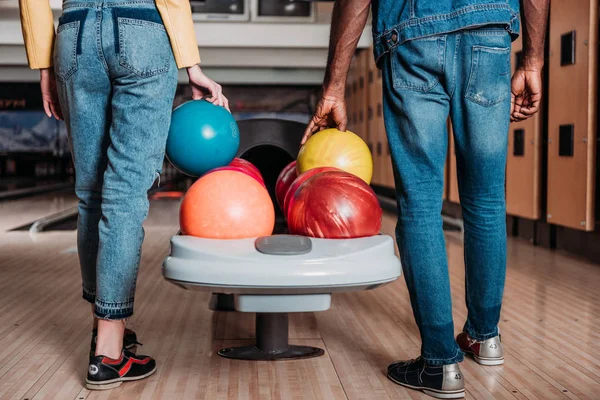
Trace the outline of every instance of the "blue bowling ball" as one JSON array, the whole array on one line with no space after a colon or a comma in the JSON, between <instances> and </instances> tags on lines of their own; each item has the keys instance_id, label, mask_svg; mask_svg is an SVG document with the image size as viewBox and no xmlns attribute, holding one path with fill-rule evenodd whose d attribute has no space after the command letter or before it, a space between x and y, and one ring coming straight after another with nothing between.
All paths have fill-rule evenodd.
<instances>
[{"instance_id":1,"label":"blue bowling ball","mask_svg":"<svg viewBox=\"0 0 600 400\"><path fill-rule=\"evenodd\" d=\"M204 100L192 100L181 105L173 111L169 133L166 145L166 154L169 161L181 172L197 178L212 169L228 165L233 159L237 153L240 141L238 125L233 117L225 108L214 105Z\"/></svg>"}]
</instances>

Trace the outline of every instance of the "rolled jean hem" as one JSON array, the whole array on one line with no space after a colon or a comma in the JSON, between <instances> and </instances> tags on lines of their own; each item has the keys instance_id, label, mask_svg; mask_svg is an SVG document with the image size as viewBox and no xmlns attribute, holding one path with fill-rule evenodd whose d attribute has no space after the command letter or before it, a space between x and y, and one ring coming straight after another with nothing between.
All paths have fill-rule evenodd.
<instances>
[{"instance_id":1,"label":"rolled jean hem","mask_svg":"<svg viewBox=\"0 0 600 400\"><path fill-rule=\"evenodd\" d=\"M491 333L485 334L480 334L476 332L469 326L465 326L464 331L468 334L471 339L478 341L482 341L495 337L499 335L499 329L496 327Z\"/></svg>"},{"instance_id":2,"label":"rolled jean hem","mask_svg":"<svg viewBox=\"0 0 600 400\"><path fill-rule=\"evenodd\" d=\"M107 303L97 300L96 299L95 306L95 310L94 314L97 318L107 320L120 320L128 318L133 315L133 299L129 300L130 301L119 303Z\"/></svg>"},{"instance_id":3,"label":"rolled jean hem","mask_svg":"<svg viewBox=\"0 0 600 400\"><path fill-rule=\"evenodd\" d=\"M422 355L422 357L426 363L426 364L431 365L448 365L458 363L463 361L464 359L464 355L462 351L458 348L457 347L456 352L456 353L453 357L444 359L431 358L424 355Z\"/></svg>"}]
</instances>

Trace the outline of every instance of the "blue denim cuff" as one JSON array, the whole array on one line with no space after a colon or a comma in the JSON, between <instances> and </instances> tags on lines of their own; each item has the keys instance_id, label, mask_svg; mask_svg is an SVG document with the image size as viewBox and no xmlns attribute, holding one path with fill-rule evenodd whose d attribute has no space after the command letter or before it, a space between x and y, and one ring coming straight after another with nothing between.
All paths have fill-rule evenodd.
<instances>
[{"instance_id":1,"label":"blue denim cuff","mask_svg":"<svg viewBox=\"0 0 600 400\"><path fill-rule=\"evenodd\" d=\"M133 315L133 305L134 301L133 298L125 302L105 302L96 298L95 306L95 310L94 314L97 318L107 320L119 320L128 318Z\"/></svg>"}]
</instances>

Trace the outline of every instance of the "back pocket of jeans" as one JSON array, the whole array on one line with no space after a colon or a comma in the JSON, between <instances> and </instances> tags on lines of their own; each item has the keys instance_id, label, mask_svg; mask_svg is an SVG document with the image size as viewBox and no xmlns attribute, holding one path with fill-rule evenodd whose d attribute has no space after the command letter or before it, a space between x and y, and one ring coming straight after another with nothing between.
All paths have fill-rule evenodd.
<instances>
[{"instance_id":1,"label":"back pocket of jeans","mask_svg":"<svg viewBox=\"0 0 600 400\"><path fill-rule=\"evenodd\" d=\"M120 65L126 68L140 77L147 77L167 72L173 60L173 55L168 36L163 24L143 19L119 17L117 18L118 30L118 45L119 61ZM157 11L153 10L158 15Z\"/></svg>"},{"instance_id":2,"label":"back pocket of jeans","mask_svg":"<svg viewBox=\"0 0 600 400\"><path fill-rule=\"evenodd\" d=\"M439 81L439 76L443 71L445 52L445 44L446 36L434 36L420 39L416 39L408 41L394 48L391 53L391 66L393 85L395 89L400 89L424 92L428 92L436 86Z\"/></svg>"},{"instance_id":3,"label":"back pocket of jeans","mask_svg":"<svg viewBox=\"0 0 600 400\"><path fill-rule=\"evenodd\" d=\"M472 53L471 70L466 90L465 97L470 100L480 105L488 107L503 102L510 95L510 48L473 46Z\"/></svg>"},{"instance_id":4,"label":"back pocket of jeans","mask_svg":"<svg viewBox=\"0 0 600 400\"><path fill-rule=\"evenodd\" d=\"M80 21L75 21L60 25L57 27L57 34L55 42L54 57L54 68L56 77L63 82L67 81L76 71L78 66L77 57L77 45L80 25Z\"/></svg>"}]
</instances>

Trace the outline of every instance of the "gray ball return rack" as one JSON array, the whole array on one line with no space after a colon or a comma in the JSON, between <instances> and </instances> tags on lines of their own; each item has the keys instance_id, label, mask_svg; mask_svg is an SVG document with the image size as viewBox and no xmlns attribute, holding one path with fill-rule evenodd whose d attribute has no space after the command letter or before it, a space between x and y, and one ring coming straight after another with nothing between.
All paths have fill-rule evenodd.
<instances>
[{"instance_id":1,"label":"gray ball return rack","mask_svg":"<svg viewBox=\"0 0 600 400\"><path fill-rule=\"evenodd\" d=\"M324 354L323 350L315 347L291 345L288 341L288 314L292 312L309 312L324 311L330 308L332 293L374 289L398 279L401 272L400 260L395 256L393 238L382 235L357 239L312 239L304 237L287 235L277 235L255 239L225 240L204 239L187 236L174 236L171 240L171 252L163 264L163 274L166 280L185 289L214 292L211 308L256 313L256 343L252 345L222 349L217 354L228 358L248 360L276 360L310 358Z\"/></svg>"}]
</instances>

